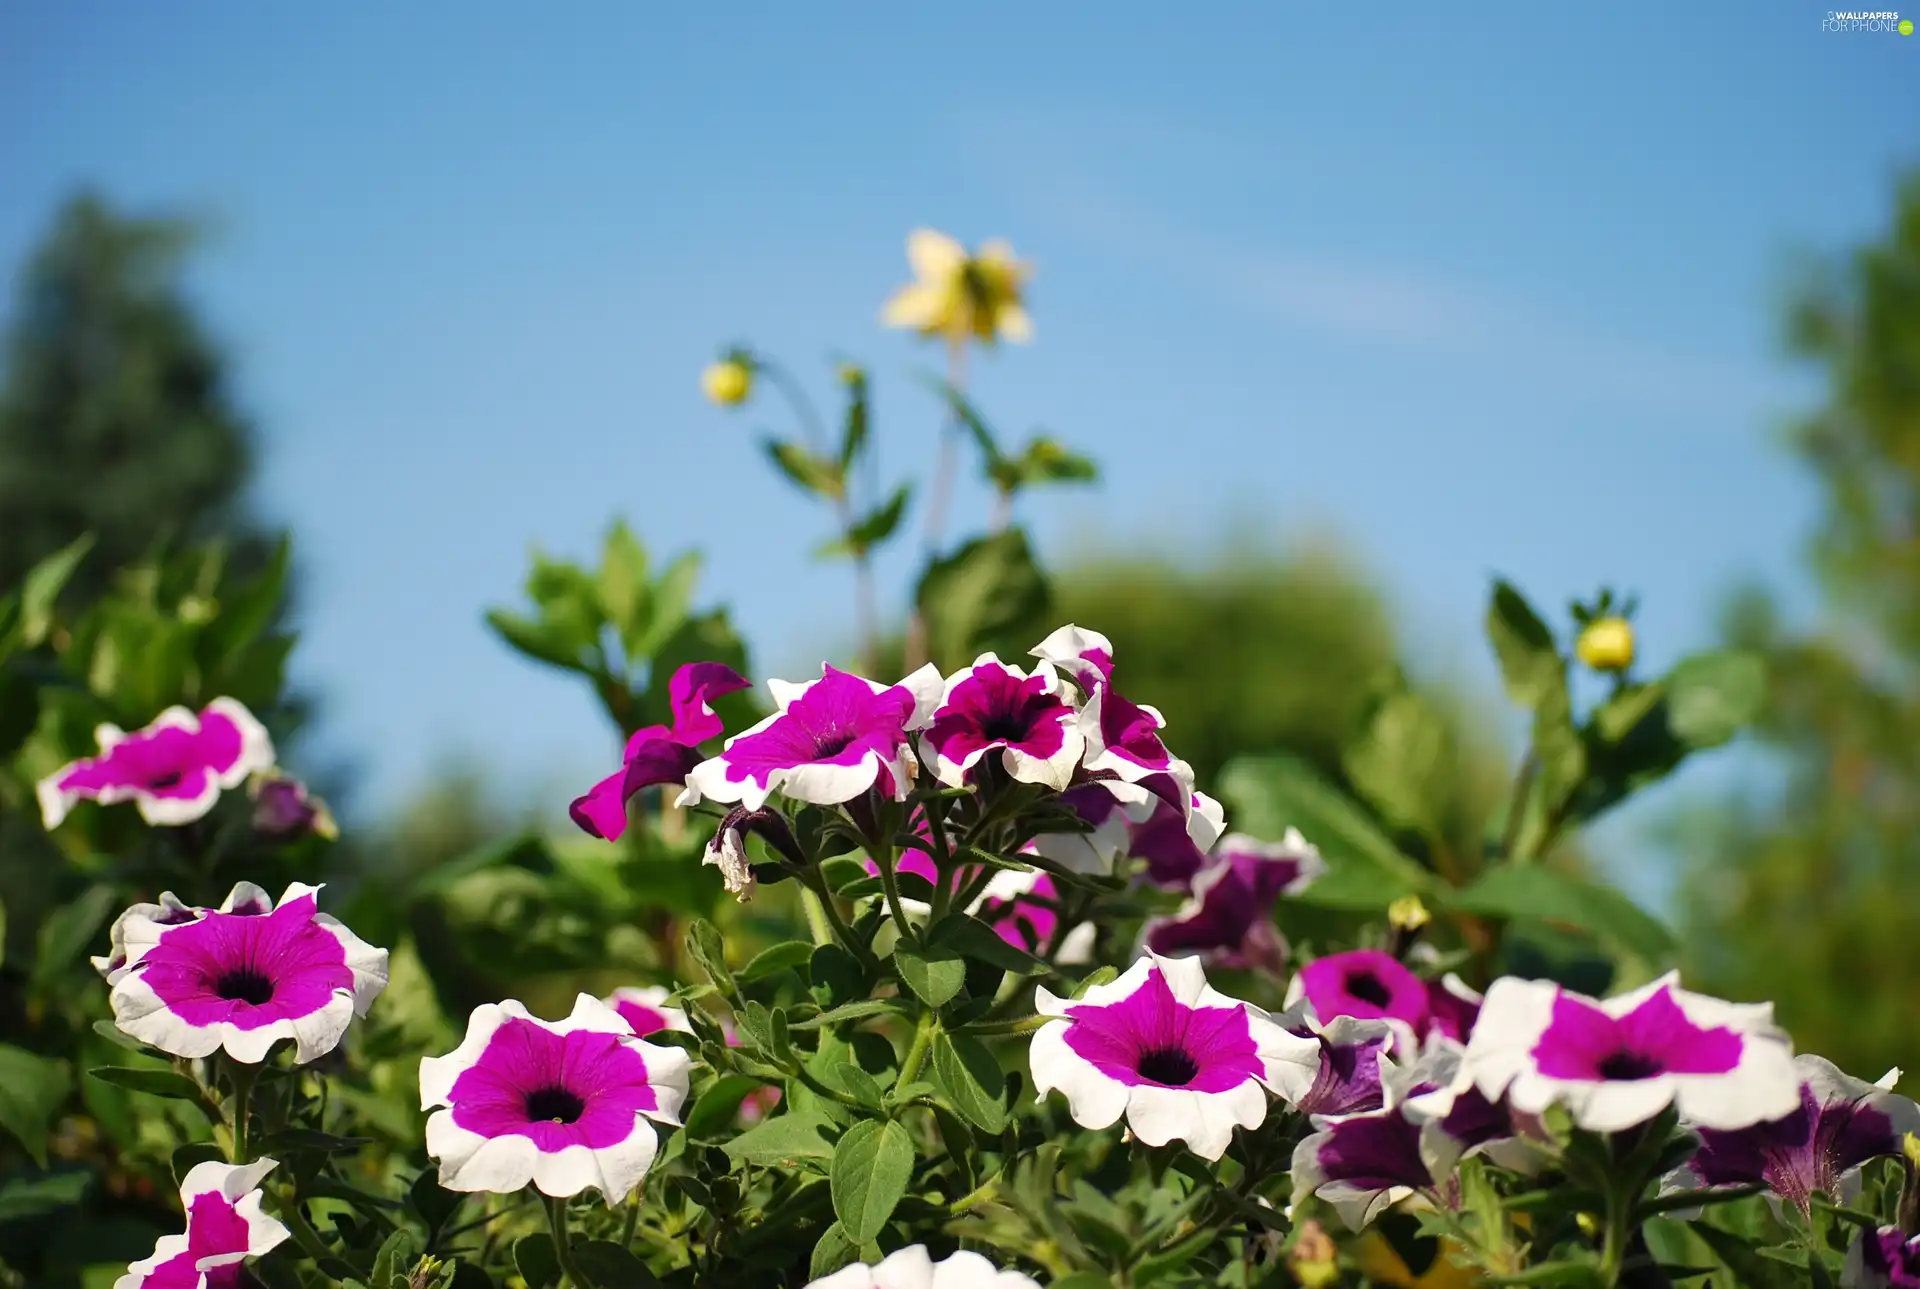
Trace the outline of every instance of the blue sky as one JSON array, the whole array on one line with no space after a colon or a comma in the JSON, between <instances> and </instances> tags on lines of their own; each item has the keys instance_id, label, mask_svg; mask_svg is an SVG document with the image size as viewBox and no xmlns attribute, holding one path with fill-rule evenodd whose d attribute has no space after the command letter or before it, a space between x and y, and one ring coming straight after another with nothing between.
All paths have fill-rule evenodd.
<instances>
[{"instance_id":1,"label":"blue sky","mask_svg":"<svg viewBox=\"0 0 1920 1289\"><path fill-rule=\"evenodd\" d=\"M1419 7L738 5L707 13L637 5L258 6L61 3L0 8L0 261L16 263L62 195L84 181L133 206L201 212L218 230L192 277L268 440L258 505L297 531L307 618L298 671L327 696L326 748L362 759L370 807L394 802L451 751L465 750L531 789L553 792L599 765L610 744L582 693L508 655L480 626L482 606L514 597L529 543L583 556L621 512L657 550L704 549L709 595L732 602L767 671L799 672L848 632L845 570L807 562L820 518L764 469L750 445L762 418L724 414L700 401L697 370L729 339L747 339L826 381L829 355L851 352L875 367L885 472L924 471L938 414L912 377L933 357L877 325L878 305L904 277L903 235L926 222L971 240L1004 235L1035 262L1036 343L979 363L977 395L1009 432L1042 423L1103 462L1102 488L1022 503L1048 552L1108 541L1201 555L1229 540L1337 532L1382 576L1435 668L1489 683L1477 630L1488 574L1501 570L1552 603L1609 579L1642 592L1644 652L1656 665L1710 641L1715 607L1732 579L1761 576L1812 603L1797 562L1815 497L1776 439L1810 385L1778 362L1774 324L1792 249L1847 244L1882 225L1895 164L1920 158L1920 38L1823 34L1820 6L1751 4ZM909 573L905 553L882 569L896 606Z\"/></svg>"}]
</instances>

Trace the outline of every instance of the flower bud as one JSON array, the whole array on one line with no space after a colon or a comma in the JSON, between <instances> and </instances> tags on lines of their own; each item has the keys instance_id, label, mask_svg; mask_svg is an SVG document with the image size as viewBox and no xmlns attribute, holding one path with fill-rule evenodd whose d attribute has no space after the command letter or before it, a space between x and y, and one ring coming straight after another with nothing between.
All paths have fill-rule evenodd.
<instances>
[{"instance_id":1,"label":"flower bud","mask_svg":"<svg viewBox=\"0 0 1920 1289\"><path fill-rule=\"evenodd\" d=\"M1287 1254L1287 1267L1297 1283L1309 1289L1323 1289L1336 1283L1341 1276L1335 1243L1319 1222L1309 1219L1300 1224L1296 1239Z\"/></svg>"},{"instance_id":2,"label":"flower bud","mask_svg":"<svg viewBox=\"0 0 1920 1289\"><path fill-rule=\"evenodd\" d=\"M330 841L338 837L338 828L324 801L310 793L302 782L274 771L255 776L249 787L254 801L253 824L255 830L265 836L280 839L290 839L311 834Z\"/></svg>"},{"instance_id":3,"label":"flower bud","mask_svg":"<svg viewBox=\"0 0 1920 1289\"><path fill-rule=\"evenodd\" d=\"M1417 895L1410 894L1394 900L1389 906L1387 913L1390 926L1397 931L1410 932L1422 929L1431 922L1431 913Z\"/></svg>"},{"instance_id":4,"label":"flower bud","mask_svg":"<svg viewBox=\"0 0 1920 1289\"><path fill-rule=\"evenodd\" d=\"M753 380L753 370L747 362L736 356L730 356L705 367L701 379L704 394L714 403L723 406L736 406L747 400L751 393Z\"/></svg>"},{"instance_id":5,"label":"flower bud","mask_svg":"<svg viewBox=\"0 0 1920 1289\"><path fill-rule=\"evenodd\" d=\"M1603 672L1619 672L1627 670L1632 664L1635 651L1635 639L1631 624L1620 616L1607 616L1593 620L1582 631L1576 643L1576 652L1581 662L1593 670Z\"/></svg>"}]
</instances>

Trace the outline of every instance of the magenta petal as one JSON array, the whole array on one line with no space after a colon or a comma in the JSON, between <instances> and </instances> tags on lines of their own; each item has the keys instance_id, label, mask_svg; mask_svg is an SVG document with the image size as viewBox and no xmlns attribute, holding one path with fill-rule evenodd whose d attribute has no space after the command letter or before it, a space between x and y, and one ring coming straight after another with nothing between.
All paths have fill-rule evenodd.
<instances>
[{"instance_id":1,"label":"magenta petal","mask_svg":"<svg viewBox=\"0 0 1920 1289\"><path fill-rule=\"evenodd\" d=\"M626 773L624 768L596 783L585 795L577 798L570 804L569 813L576 825L589 834L610 841L619 840L628 825L627 797L623 789Z\"/></svg>"},{"instance_id":2,"label":"magenta petal","mask_svg":"<svg viewBox=\"0 0 1920 1289\"><path fill-rule=\"evenodd\" d=\"M718 736L724 731L723 722L710 710L713 699L750 687L750 682L729 667L715 662L688 663L677 669L669 681L669 698L673 719L673 738L678 742L690 746Z\"/></svg>"}]
</instances>

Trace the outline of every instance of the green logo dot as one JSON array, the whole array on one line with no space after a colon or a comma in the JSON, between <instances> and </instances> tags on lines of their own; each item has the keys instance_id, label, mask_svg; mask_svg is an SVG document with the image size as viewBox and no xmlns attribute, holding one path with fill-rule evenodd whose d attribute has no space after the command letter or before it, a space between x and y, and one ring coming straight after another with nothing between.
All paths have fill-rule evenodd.
<instances>
[{"instance_id":1,"label":"green logo dot","mask_svg":"<svg viewBox=\"0 0 1920 1289\"><path fill-rule=\"evenodd\" d=\"M1903 19L1899 22L1898 29L1901 35L1906 36L1910 36L1914 30L1914 22L1910 19Z\"/></svg>"}]
</instances>

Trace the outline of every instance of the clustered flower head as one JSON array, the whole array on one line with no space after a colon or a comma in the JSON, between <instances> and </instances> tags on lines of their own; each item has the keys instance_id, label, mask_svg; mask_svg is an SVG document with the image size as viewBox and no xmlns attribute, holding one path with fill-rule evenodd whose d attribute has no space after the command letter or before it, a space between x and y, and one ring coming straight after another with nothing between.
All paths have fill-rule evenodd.
<instances>
[{"instance_id":1,"label":"clustered flower head","mask_svg":"<svg viewBox=\"0 0 1920 1289\"><path fill-rule=\"evenodd\" d=\"M1002 338L1022 343L1032 337L1032 325L1022 299L1028 268L1004 241L990 240L970 255L960 243L944 233L923 228L909 234L906 252L916 280L901 289L887 302L882 315L887 325L911 329L926 337L939 337L956 346L975 339L990 346Z\"/></svg>"}]
</instances>

